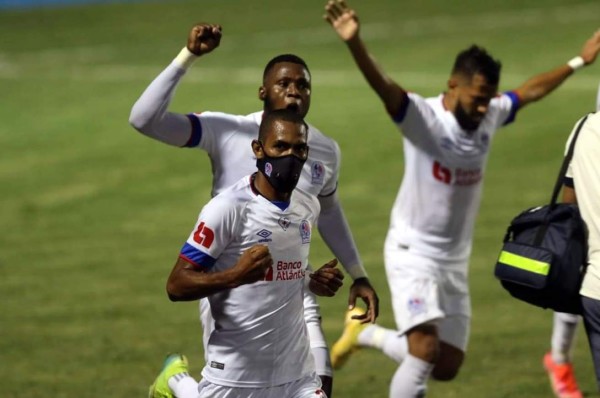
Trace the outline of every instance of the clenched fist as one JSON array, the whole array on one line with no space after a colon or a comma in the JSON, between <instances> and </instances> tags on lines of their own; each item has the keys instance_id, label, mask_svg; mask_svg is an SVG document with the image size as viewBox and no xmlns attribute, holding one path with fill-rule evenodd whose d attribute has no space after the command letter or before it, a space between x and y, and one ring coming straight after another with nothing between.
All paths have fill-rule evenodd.
<instances>
[{"instance_id":1,"label":"clenched fist","mask_svg":"<svg viewBox=\"0 0 600 398\"><path fill-rule=\"evenodd\" d=\"M210 52L219 46L222 34L222 29L220 25L214 24L201 23L194 26L189 33L187 46L188 50L198 56L205 54Z\"/></svg>"},{"instance_id":2,"label":"clenched fist","mask_svg":"<svg viewBox=\"0 0 600 398\"><path fill-rule=\"evenodd\" d=\"M272 266L273 261L267 245L257 244L244 251L240 257L234 268L237 274L236 277L236 284L240 285L253 283L263 279L268 269Z\"/></svg>"}]
</instances>

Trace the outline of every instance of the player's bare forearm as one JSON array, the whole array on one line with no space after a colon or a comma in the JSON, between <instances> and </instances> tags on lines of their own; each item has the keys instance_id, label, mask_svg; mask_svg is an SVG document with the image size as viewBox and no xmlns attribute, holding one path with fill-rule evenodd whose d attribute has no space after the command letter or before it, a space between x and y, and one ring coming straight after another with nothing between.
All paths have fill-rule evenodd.
<instances>
[{"instance_id":1,"label":"player's bare forearm","mask_svg":"<svg viewBox=\"0 0 600 398\"><path fill-rule=\"evenodd\" d=\"M534 76L528 80L518 88L515 91L519 97L521 107L541 99L549 94L558 87L573 73L573 69L566 64L558 67L550 71Z\"/></svg>"},{"instance_id":2,"label":"player's bare forearm","mask_svg":"<svg viewBox=\"0 0 600 398\"><path fill-rule=\"evenodd\" d=\"M324 19L329 23L339 36L347 45L356 63L371 87L378 95L384 103L389 113L396 114L399 110L404 98L404 92L401 87L391 80L377 64L374 59L368 52L364 43L360 37L360 25L358 16L355 10L349 7L344 0L329 0L326 5Z\"/></svg>"},{"instance_id":3,"label":"player's bare forearm","mask_svg":"<svg viewBox=\"0 0 600 398\"><path fill-rule=\"evenodd\" d=\"M528 80L520 87L516 91L521 101L521 106L538 100L546 96L563 83L576 69L594 63L600 50L600 30L598 30L585 42L579 54L579 56L565 64L558 67L548 72L537 75Z\"/></svg>"},{"instance_id":4,"label":"player's bare forearm","mask_svg":"<svg viewBox=\"0 0 600 398\"><path fill-rule=\"evenodd\" d=\"M206 297L221 291L234 288L241 285L253 283L264 278L266 270L272 266L273 261L267 246L258 244L244 251L234 266L223 271L209 273L182 258L178 259L167 281L167 290L169 297L172 301L191 301Z\"/></svg>"},{"instance_id":5,"label":"player's bare forearm","mask_svg":"<svg viewBox=\"0 0 600 398\"><path fill-rule=\"evenodd\" d=\"M369 54L363 41L357 36L347 42L348 47L352 55L355 62L363 75L371 87L383 102L388 112L393 115L397 114L400 109L405 98L405 93L404 89L389 77L377 63L373 57Z\"/></svg>"},{"instance_id":6,"label":"player's bare forearm","mask_svg":"<svg viewBox=\"0 0 600 398\"><path fill-rule=\"evenodd\" d=\"M238 286L236 281L238 277L233 269L215 273L208 273L203 271L192 264L179 257L167 281L167 293L171 301L192 301L207 297L218 292Z\"/></svg>"}]
</instances>

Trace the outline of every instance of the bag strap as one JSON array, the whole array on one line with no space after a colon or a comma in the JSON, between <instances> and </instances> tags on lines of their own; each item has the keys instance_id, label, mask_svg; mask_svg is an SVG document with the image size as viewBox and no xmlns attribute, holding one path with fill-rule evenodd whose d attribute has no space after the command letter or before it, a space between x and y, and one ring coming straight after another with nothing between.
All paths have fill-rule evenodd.
<instances>
[{"instance_id":1,"label":"bag strap","mask_svg":"<svg viewBox=\"0 0 600 398\"><path fill-rule=\"evenodd\" d=\"M582 119L577 126L568 150L565 156L556 182L554 188L551 199L549 204L551 209L555 206L558 198L558 195L561 189L564 182L564 178L569 165L572 158L575 146L576 141L581 130L583 126L589 115L589 114Z\"/></svg>"},{"instance_id":2,"label":"bag strap","mask_svg":"<svg viewBox=\"0 0 600 398\"><path fill-rule=\"evenodd\" d=\"M537 231L535 235L532 243L534 246L538 246L542 243L550 222L549 217L552 211L555 207L557 203L558 195L562 187L566 173L568 167L572 158L577 138L583 126L589 115L589 114L582 118L577 126L567 152L563 160L561 167L552 195L544 222Z\"/></svg>"}]
</instances>

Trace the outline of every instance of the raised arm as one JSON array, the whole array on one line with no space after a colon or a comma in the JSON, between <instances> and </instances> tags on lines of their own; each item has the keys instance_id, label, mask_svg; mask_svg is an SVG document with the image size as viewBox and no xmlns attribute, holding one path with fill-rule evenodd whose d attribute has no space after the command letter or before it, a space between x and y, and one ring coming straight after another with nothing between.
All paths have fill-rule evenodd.
<instances>
[{"instance_id":1,"label":"raised arm","mask_svg":"<svg viewBox=\"0 0 600 398\"><path fill-rule=\"evenodd\" d=\"M520 100L520 106L522 107L530 103L538 100L546 96L559 86L571 75L578 69L594 62L600 50L600 30L594 33L584 44L579 56L575 57L567 63L547 72L532 77L515 90Z\"/></svg>"},{"instance_id":2,"label":"raised arm","mask_svg":"<svg viewBox=\"0 0 600 398\"><path fill-rule=\"evenodd\" d=\"M384 103L387 110L390 115L396 115L400 110L406 98L406 93L404 89L390 78L378 65L375 60L368 52L366 47L359 34L360 24L356 13L353 9L349 8L344 0L329 0L325 7L326 13L323 18L329 22L340 37L347 45L357 65L365 78L371 87L377 94Z\"/></svg>"},{"instance_id":3,"label":"raised arm","mask_svg":"<svg viewBox=\"0 0 600 398\"><path fill-rule=\"evenodd\" d=\"M188 36L187 44L172 62L147 88L136 102L131 111L129 121L132 126L141 133L145 135L170 145L179 146L185 146L192 134L192 126L186 115L171 112L167 110L178 83L187 70L197 58L212 51L219 45L221 37L221 29L220 25L204 24L198 24L192 28Z\"/></svg>"}]
</instances>

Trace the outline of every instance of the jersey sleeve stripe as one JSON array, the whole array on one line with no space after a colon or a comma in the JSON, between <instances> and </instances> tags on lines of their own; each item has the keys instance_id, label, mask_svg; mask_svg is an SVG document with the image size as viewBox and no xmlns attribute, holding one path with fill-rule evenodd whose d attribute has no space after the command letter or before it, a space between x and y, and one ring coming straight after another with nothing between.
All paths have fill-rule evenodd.
<instances>
[{"instance_id":1,"label":"jersey sleeve stripe","mask_svg":"<svg viewBox=\"0 0 600 398\"><path fill-rule=\"evenodd\" d=\"M520 99L517 93L513 91L509 91L504 93L511 99L512 104L510 112L507 118L503 124L503 125L507 125L511 123L515 120L516 114L520 107Z\"/></svg>"},{"instance_id":2,"label":"jersey sleeve stripe","mask_svg":"<svg viewBox=\"0 0 600 398\"><path fill-rule=\"evenodd\" d=\"M183 147L195 147L199 145L202 135L202 127L199 118L194 114L189 114L185 116L187 116L191 123L192 127L192 132L189 139Z\"/></svg>"},{"instance_id":3,"label":"jersey sleeve stripe","mask_svg":"<svg viewBox=\"0 0 600 398\"><path fill-rule=\"evenodd\" d=\"M185 243L180 252L179 257L192 264L200 268L209 269L213 267L216 261L216 259L205 253L199 250L193 246L187 243Z\"/></svg>"},{"instance_id":4,"label":"jersey sleeve stripe","mask_svg":"<svg viewBox=\"0 0 600 398\"><path fill-rule=\"evenodd\" d=\"M392 119L397 123L402 123L406 115L410 103L410 99L405 91L403 94L402 104L396 115L391 115Z\"/></svg>"}]
</instances>

